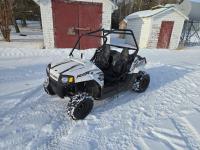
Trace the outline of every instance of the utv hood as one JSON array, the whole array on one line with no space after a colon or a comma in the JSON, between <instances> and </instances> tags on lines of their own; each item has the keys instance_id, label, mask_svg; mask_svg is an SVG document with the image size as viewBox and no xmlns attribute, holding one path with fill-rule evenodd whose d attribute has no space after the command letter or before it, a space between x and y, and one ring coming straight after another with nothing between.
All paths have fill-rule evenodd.
<instances>
[{"instance_id":1,"label":"utv hood","mask_svg":"<svg viewBox=\"0 0 200 150\"><path fill-rule=\"evenodd\" d=\"M76 78L81 75L89 71L100 71L98 72L102 71L99 69L92 63L88 60L71 59L67 59L69 60L66 60L62 62L57 63L53 63L51 64L50 75L53 76L58 79L60 75L67 75L74 76Z\"/></svg>"}]
</instances>

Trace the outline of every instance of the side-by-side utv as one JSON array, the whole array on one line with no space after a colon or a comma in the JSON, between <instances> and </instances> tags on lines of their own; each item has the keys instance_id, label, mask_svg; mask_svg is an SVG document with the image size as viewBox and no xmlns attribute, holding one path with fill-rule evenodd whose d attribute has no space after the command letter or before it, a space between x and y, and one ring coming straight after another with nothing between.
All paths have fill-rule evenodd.
<instances>
[{"instance_id":1,"label":"side-by-side utv","mask_svg":"<svg viewBox=\"0 0 200 150\"><path fill-rule=\"evenodd\" d=\"M150 81L150 76L146 72L142 71L135 72L135 69L140 66L146 64L146 59L138 55L139 49L135 38L132 30L107 30L102 29L95 31L84 34L80 36L70 54L69 58L59 63L54 63L48 64L46 70L47 74L47 78L44 84L44 88L46 92L50 95L57 95L62 98L67 97L71 98L68 104L68 114L73 120L83 119L90 113L93 107L93 103L96 99L99 101L118 93L127 90L131 89L136 92L140 93L145 91L149 85ZM73 57L73 53L79 44L80 41L83 36L97 37L101 38L103 44L97 48L95 53L91 60L88 60L80 58L78 59ZM113 34L123 34L132 38L133 42L130 46L126 44L107 44L107 37Z\"/></svg>"}]
</instances>

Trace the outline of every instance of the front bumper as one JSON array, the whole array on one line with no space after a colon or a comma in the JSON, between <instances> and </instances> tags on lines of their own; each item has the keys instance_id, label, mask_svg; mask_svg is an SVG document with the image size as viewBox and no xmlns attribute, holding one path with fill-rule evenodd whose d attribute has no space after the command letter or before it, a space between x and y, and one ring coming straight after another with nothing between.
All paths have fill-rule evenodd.
<instances>
[{"instance_id":1,"label":"front bumper","mask_svg":"<svg viewBox=\"0 0 200 150\"><path fill-rule=\"evenodd\" d=\"M64 98L66 96L72 96L75 91L75 84L64 84L58 81L56 81L52 78L48 76L49 80L49 83L56 95L57 95L62 98Z\"/></svg>"}]
</instances>

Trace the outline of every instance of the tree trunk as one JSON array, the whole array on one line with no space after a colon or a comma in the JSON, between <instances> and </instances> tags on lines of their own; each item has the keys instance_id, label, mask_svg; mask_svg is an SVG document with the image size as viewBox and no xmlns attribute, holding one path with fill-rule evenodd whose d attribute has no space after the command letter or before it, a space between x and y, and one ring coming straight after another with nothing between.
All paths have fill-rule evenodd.
<instances>
[{"instance_id":1,"label":"tree trunk","mask_svg":"<svg viewBox=\"0 0 200 150\"><path fill-rule=\"evenodd\" d=\"M16 33L20 33L20 30L17 23L15 16L13 15L12 19L13 23L13 24L15 28Z\"/></svg>"},{"instance_id":2,"label":"tree trunk","mask_svg":"<svg viewBox=\"0 0 200 150\"><path fill-rule=\"evenodd\" d=\"M22 27L26 27L27 25L25 17L23 17L21 21L22 23Z\"/></svg>"},{"instance_id":3,"label":"tree trunk","mask_svg":"<svg viewBox=\"0 0 200 150\"><path fill-rule=\"evenodd\" d=\"M42 28L42 20L40 15L39 19L40 25L41 30Z\"/></svg>"},{"instance_id":4,"label":"tree trunk","mask_svg":"<svg viewBox=\"0 0 200 150\"><path fill-rule=\"evenodd\" d=\"M3 36L6 41L10 42L10 34L11 30L10 28L12 17L11 18L12 14L12 10L11 1L7 0L5 0L1 2L0 7L0 30Z\"/></svg>"}]
</instances>

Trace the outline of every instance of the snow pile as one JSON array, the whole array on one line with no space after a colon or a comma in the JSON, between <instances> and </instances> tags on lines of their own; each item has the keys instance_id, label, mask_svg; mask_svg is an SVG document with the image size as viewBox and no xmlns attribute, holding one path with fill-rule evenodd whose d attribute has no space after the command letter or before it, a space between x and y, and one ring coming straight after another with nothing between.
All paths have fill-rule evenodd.
<instances>
[{"instance_id":1,"label":"snow pile","mask_svg":"<svg viewBox=\"0 0 200 150\"><path fill-rule=\"evenodd\" d=\"M100 103L84 121L71 121L67 115L66 108L68 99L61 99L55 96L51 97L46 94L41 86L45 77L45 68L48 63L55 60L60 60L68 57L69 49L53 50L29 49L15 48L16 49L8 48L4 49L0 48L0 149L61 149L66 150L77 149L99 149L103 150L108 149L153 149L151 150L160 149L165 150L178 149L180 150L185 149L200 150L200 129L199 125L200 121L200 59L200 52L198 47L198 48L179 51L161 50L150 50L148 49L140 51L140 55L147 57L148 63L145 69L151 76L151 81L149 89L144 94L138 94L131 91L128 91L112 97ZM94 54L83 51L85 58L89 58Z\"/></svg>"}]
</instances>

